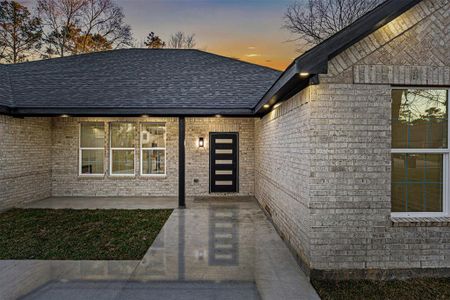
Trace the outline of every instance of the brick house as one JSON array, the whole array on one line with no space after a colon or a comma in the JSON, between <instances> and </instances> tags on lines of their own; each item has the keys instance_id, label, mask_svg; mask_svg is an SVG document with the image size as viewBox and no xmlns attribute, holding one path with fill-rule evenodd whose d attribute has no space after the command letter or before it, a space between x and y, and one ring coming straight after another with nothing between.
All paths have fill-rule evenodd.
<instances>
[{"instance_id":1,"label":"brick house","mask_svg":"<svg viewBox=\"0 0 450 300\"><path fill-rule=\"evenodd\" d=\"M185 196L250 195L256 198L306 270L314 277L344 275L356 277L448 273L450 266L450 219L448 119L447 109L450 83L450 2L446 0L388 0L353 24L299 57L282 73L274 70L195 50L154 50L132 49L90 54L0 67L0 210L52 196L178 196L183 207Z\"/></svg>"}]
</instances>

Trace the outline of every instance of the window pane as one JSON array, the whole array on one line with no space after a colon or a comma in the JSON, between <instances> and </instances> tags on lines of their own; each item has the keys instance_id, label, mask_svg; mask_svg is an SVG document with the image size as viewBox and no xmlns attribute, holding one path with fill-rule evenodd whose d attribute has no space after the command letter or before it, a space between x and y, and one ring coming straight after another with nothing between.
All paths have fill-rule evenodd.
<instances>
[{"instance_id":1,"label":"window pane","mask_svg":"<svg viewBox=\"0 0 450 300\"><path fill-rule=\"evenodd\" d=\"M134 150L112 150L112 174L134 174Z\"/></svg>"},{"instance_id":2,"label":"window pane","mask_svg":"<svg viewBox=\"0 0 450 300\"><path fill-rule=\"evenodd\" d=\"M165 150L143 150L143 154L142 163L143 164L142 169L143 174L165 174Z\"/></svg>"},{"instance_id":3,"label":"window pane","mask_svg":"<svg viewBox=\"0 0 450 300\"><path fill-rule=\"evenodd\" d=\"M104 124L100 123L82 123L81 126L81 139L80 146L82 147L103 148L104 146Z\"/></svg>"},{"instance_id":4,"label":"window pane","mask_svg":"<svg viewBox=\"0 0 450 300\"><path fill-rule=\"evenodd\" d=\"M392 148L447 148L447 132L448 128L447 111L447 90L402 89L396 89L392 91Z\"/></svg>"},{"instance_id":5,"label":"window pane","mask_svg":"<svg viewBox=\"0 0 450 300\"><path fill-rule=\"evenodd\" d=\"M116 148L130 148L134 147L135 131L135 125L131 123L111 123L111 147Z\"/></svg>"},{"instance_id":6,"label":"window pane","mask_svg":"<svg viewBox=\"0 0 450 300\"><path fill-rule=\"evenodd\" d=\"M104 170L104 160L103 156L104 152L103 150L82 150L81 156L81 173L84 174L103 174Z\"/></svg>"},{"instance_id":7,"label":"window pane","mask_svg":"<svg viewBox=\"0 0 450 300\"><path fill-rule=\"evenodd\" d=\"M443 154L392 154L392 212L443 212Z\"/></svg>"},{"instance_id":8,"label":"window pane","mask_svg":"<svg viewBox=\"0 0 450 300\"><path fill-rule=\"evenodd\" d=\"M165 148L165 127L164 125L152 124L143 124L142 127L141 138L142 136L142 147L145 148L154 148L156 147Z\"/></svg>"}]
</instances>

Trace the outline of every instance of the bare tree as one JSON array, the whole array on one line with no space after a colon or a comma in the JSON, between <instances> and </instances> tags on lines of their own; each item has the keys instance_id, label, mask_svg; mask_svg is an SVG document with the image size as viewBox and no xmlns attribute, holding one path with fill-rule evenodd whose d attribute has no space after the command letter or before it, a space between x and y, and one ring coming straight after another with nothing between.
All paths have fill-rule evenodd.
<instances>
[{"instance_id":1,"label":"bare tree","mask_svg":"<svg viewBox=\"0 0 450 300\"><path fill-rule=\"evenodd\" d=\"M360 17L380 4L383 0L297 0L288 7L284 17L284 27L296 36L296 40L299 40L308 46L315 45L354 22Z\"/></svg>"},{"instance_id":2,"label":"bare tree","mask_svg":"<svg viewBox=\"0 0 450 300\"><path fill-rule=\"evenodd\" d=\"M180 31L173 34L172 34L168 42L168 48L181 49L191 49L195 47L196 43L195 34L188 34Z\"/></svg>"},{"instance_id":3,"label":"bare tree","mask_svg":"<svg viewBox=\"0 0 450 300\"><path fill-rule=\"evenodd\" d=\"M38 4L37 9L43 21L44 26L45 40L47 47L46 55L51 56L55 55L60 56L64 56L68 53L73 54L90 52L113 49L131 45L132 41L131 27L124 23L124 14L121 7L111 0L38 0Z\"/></svg>"},{"instance_id":4,"label":"bare tree","mask_svg":"<svg viewBox=\"0 0 450 300\"><path fill-rule=\"evenodd\" d=\"M147 48L164 48L166 44L165 43L162 39L153 32L150 32L148 35L144 44Z\"/></svg>"},{"instance_id":5,"label":"bare tree","mask_svg":"<svg viewBox=\"0 0 450 300\"><path fill-rule=\"evenodd\" d=\"M32 16L27 7L15 1L2 1L0 4L0 61L3 61L7 63L15 63L23 61L40 47L41 37L40 19L34 16Z\"/></svg>"},{"instance_id":6,"label":"bare tree","mask_svg":"<svg viewBox=\"0 0 450 300\"><path fill-rule=\"evenodd\" d=\"M92 36L96 36L107 41L112 48L119 48L125 46L130 46L132 43L132 38L131 27L123 22L125 17L121 7L111 0L86 0L86 4L82 9L82 19L80 25L83 37L81 52L90 52L87 46L89 40Z\"/></svg>"},{"instance_id":7,"label":"bare tree","mask_svg":"<svg viewBox=\"0 0 450 300\"><path fill-rule=\"evenodd\" d=\"M44 29L44 40L46 44L46 56L51 56L55 55L63 57L66 53L74 29L80 21L82 9L86 4L86 0L37 0L37 10L39 15L42 20Z\"/></svg>"}]
</instances>

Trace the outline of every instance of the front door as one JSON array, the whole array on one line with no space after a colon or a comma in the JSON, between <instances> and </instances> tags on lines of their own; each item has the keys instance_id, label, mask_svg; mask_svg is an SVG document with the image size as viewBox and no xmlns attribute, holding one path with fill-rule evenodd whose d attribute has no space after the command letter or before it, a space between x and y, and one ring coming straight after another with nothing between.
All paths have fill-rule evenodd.
<instances>
[{"instance_id":1,"label":"front door","mask_svg":"<svg viewBox=\"0 0 450 300\"><path fill-rule=\"evenodd\" d=\"M238 133L210 133L210 193L223 192L238 192Z\"/></svg>"}]
</instances>

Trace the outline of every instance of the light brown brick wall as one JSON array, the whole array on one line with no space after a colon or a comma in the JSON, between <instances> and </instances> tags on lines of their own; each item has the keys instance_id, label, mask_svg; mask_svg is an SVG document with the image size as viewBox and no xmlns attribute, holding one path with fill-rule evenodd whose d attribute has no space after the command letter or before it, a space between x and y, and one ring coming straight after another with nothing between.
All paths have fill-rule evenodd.
<instances>
[{"instance_id":1,"label":"light brown brick wall","mask_svg":"<svg viewBox=\"0 0 450 300\"><path fill-rule=\"evenodd\" d=\"M52 196L177 196L178 178L178 118L54 118L52 132L53 139L52 154ZM140 154L139 147L135 146L135 178L125 177L109 176L109 123L116 121L136 123L135 145L139 145L140 122L164 122L166 126L167 137L166 146L167 163L166 170L167 177L148 177L140 176ZM103 177L93 177L79 176L79 130L80 122L103 122L105 126L105 153L104 157L105 173Z\"/></svg>"},{"instance_id":2,"label":"light brown brick wall","mask_svg":"<svg viewBox=\"0 0 450 300\"><path fill-rule=\"evenodd\" d=\"M310 124L310 89L308 88L276 108L262 119L256 119L255 124L255 195L261 205L271 217L276 226L298 255L302 261L308 264L310 260L310 221L309 200L311 155L314 151L310 146L312 135Z\"/></svg>"},{"instance_id":3,"label":"light brown brick wall","mask_svg":"<svg viewBox=\"0 0 450 300\"><path fill-rule=\"evenodd\" d=\"M209 132L239 132L239 195L254 195L254 118L218 118L214 117L212 118L186 118L186 195L209 195ZM205 148L197 148L197 142L199 137L203 137L205 141ZM198 178L198 183L193 181ZM213 195L224 195L223 193Z\"/></svg>"},{"instance_id":4,"label":"light brown brick wall","mask_svg":"<svg viewBox=\"0 0 450 300\"><path fill-rule=\"evenodd\" d=\"M47 118L26 118L22 119L5 116L0 115L0 210L5 209L28 202L45 198L51 196L51 120Z\"/></svg>"},{"instance_id":5,"label":"light brown brick wall","mask_svg":"<svg viewBox=\"0 0 450 300\"><path fill-rule=\"evenodd\" d=\"M53 155L52 166L52 188L54 196L176 196L178 192L178 118L54 118L52 131L53 141L52 151ZM209 157L208 136L211 131L239 132L240 142L240 195L252 195L254 178L253 170L254 162L254 148L253 144L254 126L253 119L241 118L186 118L186 195L209 195ZM140 152L137 146L135 153L135 178L109 176L109 124L113 121L120 121L135 122L139 130L141 122L165 122L167 132L167 176L162 178L140 176ZM80 122L105 122L105 176L98 178L78 176L78 165L79 126ZM205 147L201 149L197 147L197 141L200 136L205 137ZM139 146L139 132L136 130L135 143ZM198 183L194 183L194 179L198 179Z\"/></svg>"},{"instance_id":6,"label":"light brown brick wall","mask_svg":"<svg viewBox=\"0 0 450 300\"><path fill-rule=\"evenodd\" d=\"M450 268L450 226L426 226L419 223L406 227L393 227L390 216L391 144L391 85L427 85L450 87L450 51L449 47L450 15L450 2L425 0L395 20L351 47L330 61L328 74L320 75L320 85L310 87L284 103L273 112L256 123L256 196L262 205L270 206L275 224L298 254L311 269L321 271L366 270L365 276L370 276L373 269ZM271 163L272 158L281 158L281 165ZM346 273L358 276L364 273ZM296 98L306 99L299 102ZM274 120L271 115L279 116Z\"/></svg>"}]
</instances>

